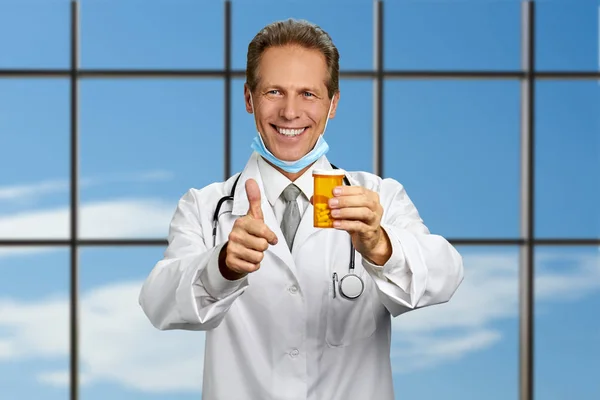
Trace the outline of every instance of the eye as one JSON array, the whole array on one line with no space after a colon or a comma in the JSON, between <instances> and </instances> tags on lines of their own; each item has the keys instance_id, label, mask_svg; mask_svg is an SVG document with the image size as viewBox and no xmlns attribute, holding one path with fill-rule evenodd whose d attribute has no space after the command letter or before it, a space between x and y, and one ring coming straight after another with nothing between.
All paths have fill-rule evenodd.
<instances>
[{"instance_id":1,"label":"eye","mask_svg":"<svg viewBox=\"0 0 600 400\"><path fill-rule=\"evenodd\" d=\"M272 90L271 90L266 93L271 94L273 94L274 95L279 93L279 91L275 89L274 89Z\"/></svg>"},{"instance_id":2,"label":"eye","mask_svg":"<svg viewBox=\"0 0 600 400\"><path fill-rule=\"evenodd\" d=\"M312 93L308 92L304 92L304 95L307 97L314 97L314 95Z\"/></svg>"}]
</instances>

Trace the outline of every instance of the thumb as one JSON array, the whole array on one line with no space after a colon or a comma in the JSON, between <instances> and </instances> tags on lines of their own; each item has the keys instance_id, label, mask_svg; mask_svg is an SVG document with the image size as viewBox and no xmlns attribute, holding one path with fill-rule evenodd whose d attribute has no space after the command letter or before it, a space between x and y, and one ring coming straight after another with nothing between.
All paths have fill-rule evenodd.
<instances>
[{"instance_id":1,"label":"thumb","mask_svg":"<svg viewBox=\"0 0 600 400\"><path fill-rule=\"evenodd\" d=\"M257 183L254 179L248 179L245 183L245 187L247 196L249 203L249 207L248 214L257 219L262 220L264 219L261 207L261 197L260 190Z\"/></svg>"}]
</instances>

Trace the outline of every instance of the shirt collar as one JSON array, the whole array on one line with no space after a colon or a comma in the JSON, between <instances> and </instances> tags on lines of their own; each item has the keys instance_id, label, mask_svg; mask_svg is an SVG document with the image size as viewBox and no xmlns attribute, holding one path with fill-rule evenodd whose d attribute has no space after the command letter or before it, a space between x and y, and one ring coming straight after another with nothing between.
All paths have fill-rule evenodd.
<instances>
[{"instance_id":1,"label":"shirt collar","mask_svg":"<svg viewBox=\"0 0 600 400\"><path fill-rule=\"evenodd\" d=\"M258 166L262 179L265 192L269 202L273 207L285 188L292 182L270 164L263 159L260 155L258 158ZM325 156L322 156L299 177L293 182L309 200L313 193L313 182L312 173L313 169L332 169Z\"/></svg>"}]
</instances>

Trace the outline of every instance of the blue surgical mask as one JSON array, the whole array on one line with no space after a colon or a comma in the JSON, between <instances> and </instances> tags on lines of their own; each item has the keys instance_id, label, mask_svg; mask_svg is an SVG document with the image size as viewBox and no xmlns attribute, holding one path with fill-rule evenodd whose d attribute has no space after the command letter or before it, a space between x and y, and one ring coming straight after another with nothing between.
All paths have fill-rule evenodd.
<instances>
[{"instance_id":1,"label":"blue surgical mask","mask_svg":"<svg viewBox=\"0 0 600 400\"><path fill-rule=\"evenodd\" d=\"M326 123L323 131L320 135L315 145L311 151L297 161L287 161L281 160L274 156L266 147L262 138L262 136L258 130L258 125L256 122L256 115L255 118L255 122L257 126L257 136L252 140L251 148L271 163L287 172L294 173L298 172L311 164L328 152L329 147L324 137L325 132L333 104L333 99L332 99L327 117ZM254 114L252 95L250 93L250 100Z\"/></svg>"}]
</instances>

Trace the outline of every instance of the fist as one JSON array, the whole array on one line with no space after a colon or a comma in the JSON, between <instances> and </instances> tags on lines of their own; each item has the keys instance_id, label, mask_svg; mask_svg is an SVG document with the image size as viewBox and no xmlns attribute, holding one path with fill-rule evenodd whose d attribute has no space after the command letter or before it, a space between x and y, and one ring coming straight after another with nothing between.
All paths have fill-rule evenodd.
<instances>
[{"instance_id":1,"label":"fist","mask_svg":"<svg viewBox=\"0 0 600 400\"><path fill-rule=\"evenodd\" d=\"M249 209L246 215L236 220L226 243L221 252L219 265L221 273L226 279L233 280L239 279L250 273L259 269L264 256L264 252L268 249L268 246L277 244L278 240L276 236L270 228L264 223L264 219L261 207L261 197L259 187L255 180L250 179L245 182L245 187L249 204Z\"/></svg>"}]
</instances>

